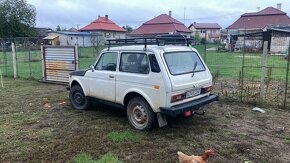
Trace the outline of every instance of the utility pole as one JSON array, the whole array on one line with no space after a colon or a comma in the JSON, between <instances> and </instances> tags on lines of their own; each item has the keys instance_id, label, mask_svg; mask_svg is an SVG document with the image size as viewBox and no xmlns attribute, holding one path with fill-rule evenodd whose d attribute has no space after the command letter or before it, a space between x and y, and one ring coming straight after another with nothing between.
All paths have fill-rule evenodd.
<instances>
[{"instance_id":1,"label":"utility pole","mask_svg":"<svg viewBox=\"0 0 290 163\"><path fill-rule=\"evenodd\" d=\"M186 8L184 6L184 25L185 23L185 14Z\"/></svg>"}]
</instances>

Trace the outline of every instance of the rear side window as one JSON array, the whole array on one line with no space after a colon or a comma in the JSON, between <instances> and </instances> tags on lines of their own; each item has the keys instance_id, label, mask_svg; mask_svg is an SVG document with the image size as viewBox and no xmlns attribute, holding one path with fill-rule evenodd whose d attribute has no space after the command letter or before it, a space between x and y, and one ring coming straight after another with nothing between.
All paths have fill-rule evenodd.
<instances>
[{"instance_id":1,"label":"rear side window","mask_svg":"<svg viewBox=\"0 0 290 163\"><path fill-rule=\"evenodd\" d=\"M122 72L137 73L144 74L148 74L149 72L149 63L148 58L146 53L140 53L126 52L121 54L120 71Z\"/></svg>"},{"instance_id":2,"label":"rear side window","mask_svg":"<svg viewBox=\"0 0 290 163\"><path fill-rule=\"evenodd\" d=\"M164 53L164 57L167 65L171 74L173 75L177 75L195 72L205 71L205 67L202 62L197 53L193 52L194 51L190 51L188 52L176 52ZM195 69L194 68L195 63L197 63L197 65Z\"/></svg>"},{"instance_id":3,"label":"rear side window","mask_svg":"<svg viewBox=\"0 0 290 163\"><path fill-rule=\"evenodd\" d=\"M159 73L161 71L158 63L156 58L154 54L149 54L149 62L150 60L151 71L154 72Z\"/></svg>"}]
</instances>

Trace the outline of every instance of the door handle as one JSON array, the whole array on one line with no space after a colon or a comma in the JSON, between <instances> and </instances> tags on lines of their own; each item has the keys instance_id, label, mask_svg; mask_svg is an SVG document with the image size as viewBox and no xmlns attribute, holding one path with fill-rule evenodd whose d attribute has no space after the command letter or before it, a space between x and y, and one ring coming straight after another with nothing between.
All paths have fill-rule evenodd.
<instances>
[{"instance_id":1,"label":"door handle","mask_svg":"<svg viewBox=\"0 0 290 163\"><path fill-rule=\"evenodd\" d=\"M114 76L113 75L109 75L109 78L114 78Z\"/></svg>"}]
</instances>

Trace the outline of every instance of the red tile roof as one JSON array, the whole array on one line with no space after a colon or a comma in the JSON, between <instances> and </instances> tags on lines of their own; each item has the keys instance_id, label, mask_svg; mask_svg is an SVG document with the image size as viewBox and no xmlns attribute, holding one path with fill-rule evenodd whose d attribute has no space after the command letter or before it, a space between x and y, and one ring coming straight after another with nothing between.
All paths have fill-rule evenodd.
<instances>
[{"instance_id":1,"label":"red tile roof","mask_svg":"<svg viewBox=\"0 0 290 163\"><path fill-rule=\"evenodd\" d=\"M191 31L182 23L175 19L171 17L166 14L162 14L148 21L143 24L138 28L130 33L131 36L150 35L167 34L171 32L175 33L176 32L180 32L191 33Z\"/></svg>"},{"instance_id":2,"label":"red tile roof","mask_svg":"<svg viewBox=\"0 0 290 163\"><path fill-rule=\"evenodd\" d=\"M100 31L98 30L105 31L113 31L122 32L126 32L126 30L120 27L113 22L106 16L107 17L99 17L99 18L88 25L80 29L80 31Z\"/></svg>"},{"instance_id":3,"label":"red tile roof","mask_svg":"<svg viewBox=\"0 0 290 163\"><path fill-rule=\"evenodd\" d=\"M278 24L285 25L290 24L290 19L286 14L286 13L277 9L272 7L268 7L258 12L248 13L243 14L240 18L227 28L228 29L245 29L245 28L249 29L254 28L263 29L265 26L273 24Z\"/></svg>"},{"instance_id":4,"label":"red tile roof","mask_svg":"<svg viewBox=\"0 0 290 163\"><path fill-rule=\"evenodd\" d=\"M215 23L194 23L189 26L190 29L193 25L195 29L221 29L222 28L219 24Z\"/></svg>"}]
</instances>

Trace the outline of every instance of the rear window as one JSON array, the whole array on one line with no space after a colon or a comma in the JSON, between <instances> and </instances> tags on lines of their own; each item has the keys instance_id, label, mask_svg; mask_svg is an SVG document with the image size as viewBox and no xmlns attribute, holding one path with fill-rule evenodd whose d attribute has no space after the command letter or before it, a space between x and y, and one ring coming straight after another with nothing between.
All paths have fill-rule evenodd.
<instances>
[{"instance_id":1,"label":"rear window","mask_svg":"<svg viewBox=\"0 0 290 163\"><path fill-rule=\"evenodd\" d=\"M205 67L202 62L197 53L193 52L194 51L191 51L187 52L174 52L164 53L164 57L167 65L171 74L173 75L177 75L189 73L193 73L193 69L195 72L205 71ZM195 71L194 69L195 61L197 64Z\"/></svg>"}]
</instances>

